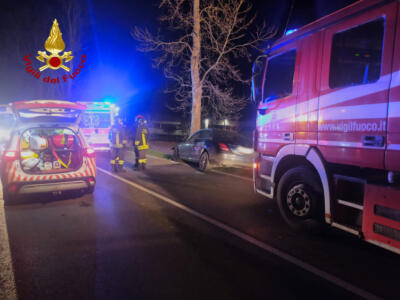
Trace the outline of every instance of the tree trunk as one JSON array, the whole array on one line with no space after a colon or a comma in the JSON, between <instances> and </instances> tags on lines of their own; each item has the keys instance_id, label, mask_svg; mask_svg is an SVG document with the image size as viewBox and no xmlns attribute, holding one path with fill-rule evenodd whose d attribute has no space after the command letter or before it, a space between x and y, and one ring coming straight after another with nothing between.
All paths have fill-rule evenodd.
<instances>
[{"instance_id":1,"label":"tree trunk","mask_svg":"<svg viewBox=\"0 0 400 300\"><path fill-rule=\"evenodd\" d=\"M201 126L201 115L202 87L200 77L200 68L201 46L200 21L200 0L193 0L193 40L193 47L191 55L191 70L192 92L192 114L190 134L192 134L199 130Z\"/></svg>"}]
</instances>

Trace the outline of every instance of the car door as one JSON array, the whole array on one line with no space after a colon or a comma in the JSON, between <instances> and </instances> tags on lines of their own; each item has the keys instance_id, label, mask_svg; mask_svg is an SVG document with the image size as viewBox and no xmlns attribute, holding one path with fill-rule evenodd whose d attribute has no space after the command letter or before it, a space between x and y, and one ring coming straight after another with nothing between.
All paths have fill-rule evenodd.
<instances>
[{"instance_id":1,"label":"car door","mask_svg":"<svg viewBox=\"0 0 400 300\"><path fill-rule=\"evenodd\" d=\"M194 138L192 148L191 148L189 160L193 161L194 162L198 162L200 161L200 157L204 149L208 148L207 147L207 143L208 141L212 141L212 134L211 130L205 129L200 131L199 130L199 135Z\"/></svg>"}]
</instances>

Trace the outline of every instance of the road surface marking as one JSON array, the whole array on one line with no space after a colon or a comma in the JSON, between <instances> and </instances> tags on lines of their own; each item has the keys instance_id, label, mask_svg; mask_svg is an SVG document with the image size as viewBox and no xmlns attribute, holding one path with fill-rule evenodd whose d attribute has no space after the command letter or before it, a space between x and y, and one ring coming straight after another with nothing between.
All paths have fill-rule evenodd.
<instances>
[{"instance_id":1,"label":"road surface marking","mask_svg":"<svg viewBox=\"0 0 400 300\"><path fill-rule=\"evenodd\" d=\"M11 300L17 299L17 294L16 289L13 269L10 249L6 222L4 209L4 205L1 180L0 181L0 299L4 299Z\"/></svg>"},{"instance_id":2,"label":"road surface marking","mask_svg":"<svg viewBox=\"0 0 400 300\"><path fill-rule=\"evenodd\" d=\"M197 217L202 220L219 228L264 250L271 253L288 262L293 264L329 282L365 299L382 299L335 276L330 274L296 258L257 239L230 226L196 211L167 197L115 174L99 167L97 167L98 170L127 184L137 189L147 193L171 205Z\"/></svg>"},{"instance_id":3,"label":"road surface marking","mask_svg":"<svg viewBox=\"0 0 400 300\"><path fill-rule=\"evenodd\" d=\"M253 179L251 178L237 175L228 173L226 172L219 171L211 169L210 172L216 173L218 174L225 175L237 178L248 181L253 182Z\"/></svg>"}]
</instances>

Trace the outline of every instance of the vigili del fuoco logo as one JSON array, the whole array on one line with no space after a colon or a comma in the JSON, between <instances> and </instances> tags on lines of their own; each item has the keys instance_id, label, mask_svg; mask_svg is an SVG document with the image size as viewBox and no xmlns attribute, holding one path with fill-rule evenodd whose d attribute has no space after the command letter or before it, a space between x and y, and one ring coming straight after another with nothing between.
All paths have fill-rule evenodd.
<instances>
[{"instance_id":1,"label":"vigili del fuoco logo","mask_svg":"<svg viewBox=\"0 0 400 300\"><path fill-rule=\"evenodd\" d=\"M30 54L26 55L24 58L27 73L31 74L35 79L40 79L42 74L41 72L47 69L57 70L61 68L67 72L71 71L69 67L64 64L70 62L74 57L72 55L72 51L64 51L61 56L61 52L65 49L65 44L62 38L62 33L61 33L57 19L54 19L49 35L45 42L44 46L47 51L38 51L38 56L35 58L46 65L42 65L37 71L33 68L31 59L30 58ZM54 84L58 84L61 82L66 82L69 79L73 79L80 73L84 66L86 59L86 55L82 55L80 63L78 67L70 74L66 74L62 76L62 80L60 81L59 76L52 78L51 76L43 77L43 82L48 83ZM46 53L49 52L50 54Z\"/></svg>"}]
</instances>

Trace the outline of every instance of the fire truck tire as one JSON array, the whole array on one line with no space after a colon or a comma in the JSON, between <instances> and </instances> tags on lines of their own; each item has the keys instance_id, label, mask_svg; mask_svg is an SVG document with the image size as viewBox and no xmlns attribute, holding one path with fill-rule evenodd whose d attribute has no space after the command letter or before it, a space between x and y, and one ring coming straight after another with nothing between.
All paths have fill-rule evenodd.
<instances>
[{"instance_id":1,"label":"fire truck tire","mask_svg":"<svg viewBox=\"0 0 400 300\"><path fill-rule=\"evenodd\" d=\"M323 189L318 175L308 166L300 166L289 170L285 172L279 181L277 189L277 200L280 213L287 224L293 229L297 231L303 231L315 233L321 232L324 227L323 224L323 210L324 204Z\"/></svg>"},{"instance_id":2,"label":"fire truck tire","mask_svg":"<svg viewBox=\"0 0 400 300\"><path fill-rule=\"evenodd\" d=\"M200 157L199 161L198 166L199 171L204 172L205 172L209 164L209 156L207 152L205 151L204 150Z\"/></svg>"}]
</instances>

